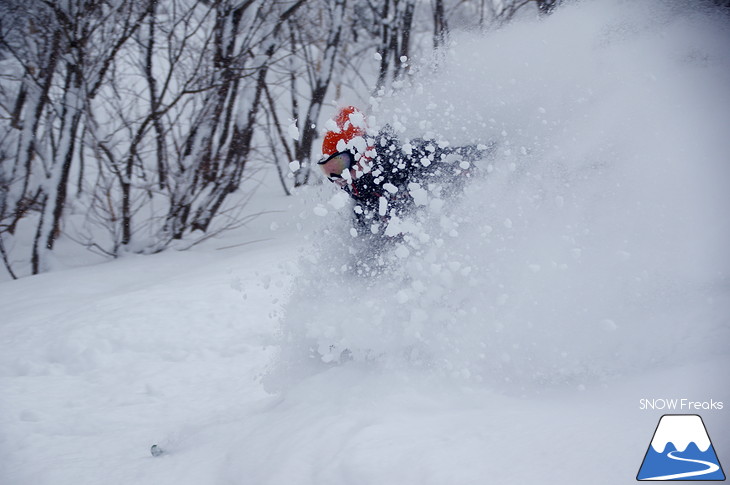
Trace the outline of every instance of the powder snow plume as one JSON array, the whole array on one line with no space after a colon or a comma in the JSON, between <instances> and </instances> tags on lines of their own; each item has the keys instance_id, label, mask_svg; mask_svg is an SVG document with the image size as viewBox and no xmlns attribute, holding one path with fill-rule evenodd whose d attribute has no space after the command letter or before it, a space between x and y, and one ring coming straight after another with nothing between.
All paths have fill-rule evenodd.
<instances>
[{"instance_id":1,"label":"powder snow plume","mask_svg":"<svg viewBox=\"0 0 730 485\"><path fill-rule=\"evenodd\" d=\"M397 221L405 239L387 255L386 269L375 277L354 276L352 264L359 249L351 233L350 206L330 193L328 225L318 233L316 247L305 258L282 325L283 348L278 371L292 372L312 362L347 360L420 368L475 382L564 382L630 373L639 368L675 363L713 353L728 342L730 222L727 216L730 140L725 132L730 123L730 36L725 17L676 2L586 2L567 6L545 21L519 22L486 36L462 35L442 57L436 74L426 65L403 93L374 101L372 111L380 123L393 125L403 139L426 135L452 144L496 142L496 152L481 164L481 174L458 199L442 197L436 187L409 220Z\"/></svg>"}]
</instances>

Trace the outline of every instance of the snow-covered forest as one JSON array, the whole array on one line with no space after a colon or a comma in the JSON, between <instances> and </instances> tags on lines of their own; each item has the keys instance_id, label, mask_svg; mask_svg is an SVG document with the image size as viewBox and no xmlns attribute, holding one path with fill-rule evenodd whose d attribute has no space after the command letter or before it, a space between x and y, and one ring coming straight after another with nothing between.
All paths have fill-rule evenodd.
<instances>
[{"instance_id":1,"label":"snow-covered forest","mask_svg":"<svg viewBox=\"0 0 730 485\"><path fill-rule=\"evenodd\" d=\"M343 0L1 0L0 10L0 483L12 485L121 484L613 484L633 483L662 414L700 414L725 473L730 462L730 255L730 136L730 5L727 1ZM322 139L339 107L358 105L371 132L388 126L404 145L421 138L437 146L488 146L458 194L435 183L408 188L415 210L388 218L383 234L395 236L379 257L377 271L362 271L363 233L354 221L351 198L312 167L322 156ZM646 407L655 401L680 403L678 408Z\"/></svg>"},{"instance_id":2,"label":"snow-covered forest","mask_svg":"<svg viewBox=\"0 0 730 485\"><path fill-rule=\"evenodd\" d=\"M63 237L111 258L124 252L155 253L174 245L182 247L246 221L240 210L246 198L229 199L262 163L280 170L284 192L310 182L310 159L317 154L318 125L329 107L345 97L365 104L370 96L381 96L403 82L410 70L409 57L424 59L445 46L451 30L487 30L511 20L519 10L550 13L555 1L526 2L382 0L216 1L179 0L65 1L60 2L7 0L2 3L0 41L2 128L0 135L0 245L6 272L14 276L47 271L57 241ZM295 160L300 167L289 181L287 166Z\"/></svg>"}]
</instances>

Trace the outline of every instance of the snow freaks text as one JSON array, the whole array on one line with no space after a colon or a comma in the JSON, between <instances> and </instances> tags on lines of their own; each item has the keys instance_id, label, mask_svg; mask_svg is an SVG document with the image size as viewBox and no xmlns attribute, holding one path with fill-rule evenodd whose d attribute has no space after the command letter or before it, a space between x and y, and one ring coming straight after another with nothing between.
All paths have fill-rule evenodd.
<instances>
[{"instance_id":1,"label":"snow freaks text","mask_svg":"<svg viewBox=\"0 0 730 485\"><path fill-rule=\"evenodd\" d=\"M707 401L693 401L685 398L677 399L668 399L664 398L654 399L642 398L639 402L639 410L656 410L687 411L710 410L722 410L724 406L723 402L711 400Z\"/></svg>"}]
</instances>

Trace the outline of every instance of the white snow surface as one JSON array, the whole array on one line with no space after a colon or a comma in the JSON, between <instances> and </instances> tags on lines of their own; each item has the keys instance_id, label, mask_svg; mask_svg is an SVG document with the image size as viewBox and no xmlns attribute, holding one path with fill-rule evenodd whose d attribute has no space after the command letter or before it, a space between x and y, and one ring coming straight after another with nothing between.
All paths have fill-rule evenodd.
<instances>
[{"instance_id":1,"label":"white snow surface","mask_svg":"<svg viewBox=\"0 0 730 485\"><path fill-rule=\"evenodd\" d=\"M153 484L612 484L633 483L660 416L668 410L640 410L640 399L678 398L725 403L724 409L701 411L721 463L730 462L730 391L726 380L730 369L729 192L730 58L726 20L679 4L648 2L588 2L564 7L546 21L516 23L486 38L458 36L438 76L425 69L414 88L381 104L377 119L402 123L411 138L428 134L451 145L498 142L497 149L459 198L451 196L437 183L410 188L420 211L397 223L402 236L374 275L355 274L363 249L353 237L349 210L330 185L305 188L289 199L282 197L272 170L250 210L276 210L234 233L184 252L124 257L110 263L59 271L0 284L0 478L2 485ZM153 443L165 450L160 457L149 454Z\"/></svg>"}]
</instances>

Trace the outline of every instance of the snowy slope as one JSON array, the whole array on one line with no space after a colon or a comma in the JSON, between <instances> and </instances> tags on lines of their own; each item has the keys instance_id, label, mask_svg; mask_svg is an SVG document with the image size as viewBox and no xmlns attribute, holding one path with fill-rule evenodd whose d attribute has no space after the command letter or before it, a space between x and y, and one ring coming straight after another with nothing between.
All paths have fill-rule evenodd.
<instances>
[{"instance_id":1,"label":"snowy slope","mask_svg":"<svg viewBox=\"0 0 730 485\"><path fill-rule=\"evenodd\" d=\"M444 75L425 81L373 110L380 122L403 127L403 138L429 132L453 144L498 139L498 154L484 166L489 176L475 182L458 202L433 192L420 215L401 226L410 238L383 275L360 279L344 271L352 257L347 211L330 187L313 187L288 200L279 196L273 172L258 207L283 211L260 218L244 230L184 252L125 258L107 264L71 269L0 284L0 483L13 485L120 484L573 484L632 484L660 416L668 412L701 413L721 463L730 464L729 318L730 312L727 199L730 112L728 32L721 19L647 1L616 6L594 3L566 8L544 23L520 23L484 39L463 36L449 54ZM682 399L723 402L724 409L641 410L640 399ZM330 362L345 348L351 352L346 362ZM156 443L167 451L155 459L148 451Z\"/></svg>"},{"instance_id":2,"label":"snowy slope","mask_svg":"<svg viewBox=\"0 0 730 485\"><path fill-rule=\"evenodd\" d=\"M0 335L4 350L0 363L2 394L2 484L130 483L149 484L254 483L420 483L631 483L661 411L639 411L639 398L683 397L730 402L725 376L730 360L727 356L626 377L594 386L554 386L496 390L406 369L394 371L357 363L322 368L278 394L266 394L258 380L275 354L272 342L273 327L289 274L276 265L296 258L286 245L218 259L195 253L165 255L52 274L3 286L3 306L11 308ZM723 411L703 413L721 461L728 462L728 426ZM167 454L154 459L148 452L154 442L166 448Z\"/></svg>"}]
</instances>

